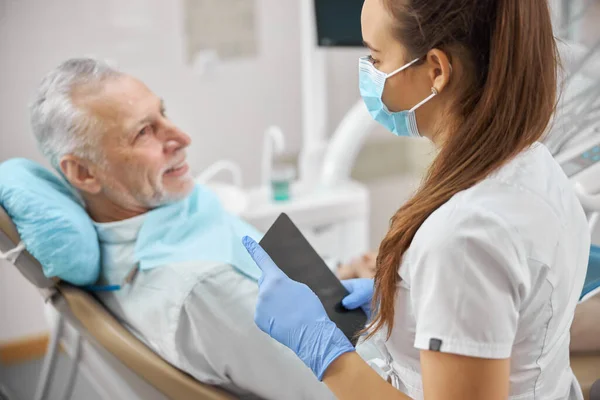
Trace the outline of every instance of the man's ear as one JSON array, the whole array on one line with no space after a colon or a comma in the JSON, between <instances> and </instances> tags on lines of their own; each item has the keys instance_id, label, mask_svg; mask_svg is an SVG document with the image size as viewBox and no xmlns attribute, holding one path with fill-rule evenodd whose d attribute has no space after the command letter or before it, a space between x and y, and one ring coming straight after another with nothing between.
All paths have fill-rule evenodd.
<instances>
[{"instance_id":1,"label":"man's ear","mask_svg":"<svg viewBox=\"0 0 600 400\"><path fill-rule=\"evenodd\" d=\"M72 186L84 192L91 194L96 194L100 192L101 186L97 176L95 168L89 165L89 163L79 158L72 155L67 155L62 158L60 162L60 169Z\"/></svg>"}]
</instances>

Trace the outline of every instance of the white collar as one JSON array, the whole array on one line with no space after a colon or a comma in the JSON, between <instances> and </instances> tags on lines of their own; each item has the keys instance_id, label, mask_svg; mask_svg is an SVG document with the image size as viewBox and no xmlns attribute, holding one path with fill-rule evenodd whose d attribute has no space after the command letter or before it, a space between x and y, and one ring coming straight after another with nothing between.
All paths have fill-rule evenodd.
<instances>
[{"instance_id":1,"label":"white collar","mask_svg":"<svg viewBox=\"0 0 600 400\"><path fill-rule=\"evenodd\" d=\"M93 222L100 242L102 243L115 244L127 242L136 241L139 232L147 214L142 214L135 217L119 221L104 223Z\"/></svg>"}]
</instances>

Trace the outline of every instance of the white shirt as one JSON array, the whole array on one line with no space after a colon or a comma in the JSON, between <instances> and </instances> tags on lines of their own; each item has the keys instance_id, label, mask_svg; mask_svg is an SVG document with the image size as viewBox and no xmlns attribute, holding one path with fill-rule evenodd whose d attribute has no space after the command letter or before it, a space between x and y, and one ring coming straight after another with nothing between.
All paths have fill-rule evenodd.
<instances>
[{"instance_id":1,"label":"white shirt","mask_svg":"<svg viewBox=\"0 0 600 400\"><path fill-rule=\"evenodd\" d=\"M124 325L165 360L204 383L221 386L243 398L288 399L333 399L334 397L324 384L320 383L295 354L259 330L253 320L258 289L257 283L240 274L230 265L199 261L162 266L148 271L139 271L131 285L117 292L99 294L100 299ZM120 284L134 267L134 245L145 216L140 216L129 220L96 225L100 240L103 266L101 282L107 284Z\"/></svg>"},{"instance_id":2,"label":"white shirt","mask_svg":"<svg viewBox=\"0 0 600 400\"><path fill-rule=\"evenodd\" d=\"M420 358L420 351L439 348L441 352L488 359L511 359L510 384L510 399L582 399L581 390L570 368L569 355L569 331L586 273L590 243L589 231L585 215L566 177L545 146L537 143L491 176L471 188L456 195L432 214L419 229L403 259L399 272L401 279L395 309L395 323L390 340L384 343L378 333L384 356L378 365L384 369L391 367L388 376L400 390L415 399L423 398Z\"/></svg>"}]
</instances>

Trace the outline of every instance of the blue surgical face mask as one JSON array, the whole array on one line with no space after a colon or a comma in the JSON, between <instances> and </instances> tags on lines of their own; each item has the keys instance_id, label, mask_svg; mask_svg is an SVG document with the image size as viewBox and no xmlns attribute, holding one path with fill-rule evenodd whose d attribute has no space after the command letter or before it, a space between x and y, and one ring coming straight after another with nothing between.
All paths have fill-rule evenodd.
<instances>
[{"instance_id":1,"label":"blue surgical face mask","mask_svg":"<svg viewBox=\"0 0 600 400\"><path fill-rule=\"evenodd\" d=\"M416 119L415 111L438 94L435 88L432 88L432 94L424 100L416 105L411 109L407 111L395 112L390 112L383 102L382 97L385 85L387 79L393 76L415 64L420 59L416 59L389 74L379 71L373 64L369 57L363 57L359 59L359 82L361 95L366 105L368 110L373 118L391 132L398 136L420 137Z\"/></svg>"}]
</instances>

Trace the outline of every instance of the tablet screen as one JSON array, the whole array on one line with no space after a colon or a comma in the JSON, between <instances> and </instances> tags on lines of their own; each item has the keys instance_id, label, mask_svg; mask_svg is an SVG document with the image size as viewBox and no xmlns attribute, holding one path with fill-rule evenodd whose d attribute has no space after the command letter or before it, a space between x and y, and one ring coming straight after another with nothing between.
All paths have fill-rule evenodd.
<instances>
[{"instance_id":1,"label":"tablet screen","mask_svg":"<svg viewBox=\"0 0 600 400\"><path fill-rule=\"evenodd\" d=\"M351 341L355 345L357 332L364 328L367 322L367 316L361 309L353 310L347 310L341 306L341 301L348 293L344 287L296 226L286 214L281 214L262 239L259 244L273 260L278 267L288 275L291 279L305 284L312 289L321 301L329 317Z\"/></svg>"}]
</instances>

